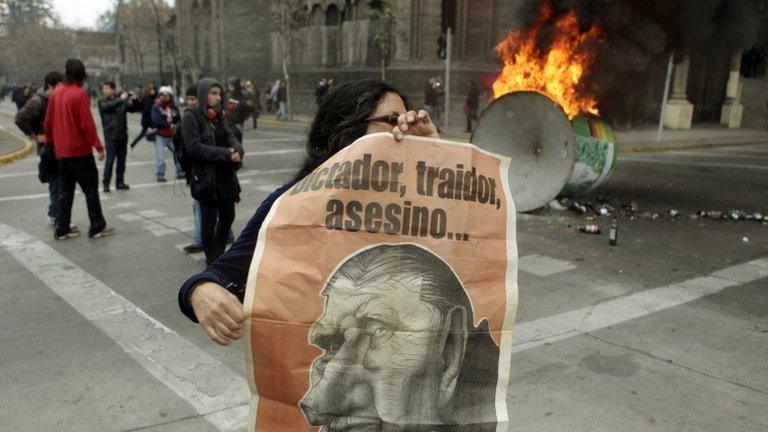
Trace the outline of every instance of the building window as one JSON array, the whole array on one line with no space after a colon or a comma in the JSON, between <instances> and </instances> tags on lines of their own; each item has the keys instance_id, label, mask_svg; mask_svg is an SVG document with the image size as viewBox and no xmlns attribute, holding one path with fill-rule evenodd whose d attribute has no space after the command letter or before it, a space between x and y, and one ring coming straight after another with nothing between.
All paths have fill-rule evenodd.
<instances>
[{"instance_id":1,"label":"building window","mask_svg":"<svg viewBox=\"0 0 768 432\"><path fill-rule=\"evenodd\" d=\"M325 15L325 26L336 26L341 25L341 14L338 8L335 4L328 5Z\"/></svg>"}]
</instances>

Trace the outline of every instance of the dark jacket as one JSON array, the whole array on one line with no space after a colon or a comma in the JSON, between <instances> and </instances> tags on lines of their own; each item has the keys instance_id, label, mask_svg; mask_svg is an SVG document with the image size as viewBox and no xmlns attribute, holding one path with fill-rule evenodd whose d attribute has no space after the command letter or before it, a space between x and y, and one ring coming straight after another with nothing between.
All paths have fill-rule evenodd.
<instances>
[{"instance_id":1,"label":"dark jacket","mask_svg":"<svg viewBox=\"0 0 768 432\"><path fill-rule=\"evenodd\" d=\"M114 142L127 141L128 137L127 124L127 112L137 112L140 108L138 101L124 100L119 98L107 99L105 98L98 101L98 106L101 117L105 142Z\"/></svg>"},{"instance_id":2,"label":"dark jacket","mask_svg":"<svg viewBox=\"0 0 768 432\"><path fill-rule=\"evenodd\" d=\"M21 109L17 113L15 117L15 123L23 133L28 136L29 134L44 135L44 122L48 101L48 97L44 90L41 89L28 99Z\"/></svg>"},{"instance_id":3,"label":"dark jacket","mask_svg":"<svg viewBox=\"0 0 768 432\"><path fill-rule=\"evenodd\" d=\"M479 90L476 86L472 86L468 92L465 103L467 111L472 112L476 112L479 107Z\"/></svg>"},{"instance_id":4,"label":"dark jacket","mask_svg":"<svg viewBox=\"0 0 768 432\"><path fill-rule=\"evenodd\" d=\"M41 89L29 99L21 109L17 113L15 119L15 123L25 135L35 134L36 135L44 135L44 122L48 101L48 97L44 90ZM59 172L58 166L52 146L45 146L37 143L37 152L40 157L38 177L41 182L46 183L57 177Z\"/></svg>"},{"instance_id":5,"label":"dark jacket","mask_svg":"<svg viewBox=\"0 0 768 432\"><path fill-rule=\"evenodd\" d=\"M152 128L152 123L151 116L153 107L155 102L155 97L152 95L146 95L141 98L139 103L141 112L141 124L143 128Z\"/></svg>"},{"instance_id":6,"label":"dark jacket","mask_svg":"<svg viewBox=\"0 0 768 432\"><path fill-rule=\"evenodd\" d=\"M242 157L244 153L243 148L226 119L220 114L213 119L206 118L205 112L208 108L204 102L197 107L187 111L182 121L181 130L186 153L191 161L189 165L191 171L189 181L193 198L202 202L223 199L231 199L238 202L240 189L237 179L236 172L240 164L236 164L231 161L231 149L234 148ZM206 101L208 90L215 85L221 86L214 78L205 78L198 84L198 101ZM214 107L220 113L224 112L221 107Z\"/></svg>"},{"instance_id":7,"label":"dark jacket","mask_svg":"<svg viewBox=\"0 0 768 432\"><path fill-rule=\"evenodd\" d=\"M153 105L151 117L152 121L152 126L157 129L157 134L164 137L173 137L173 126L178 123L181 119L178 109L172 101L169 104L165 105L159 97ZM171 114L170 123L166 113L166 108L170 108Z\"/></svg>"}]
</instances>

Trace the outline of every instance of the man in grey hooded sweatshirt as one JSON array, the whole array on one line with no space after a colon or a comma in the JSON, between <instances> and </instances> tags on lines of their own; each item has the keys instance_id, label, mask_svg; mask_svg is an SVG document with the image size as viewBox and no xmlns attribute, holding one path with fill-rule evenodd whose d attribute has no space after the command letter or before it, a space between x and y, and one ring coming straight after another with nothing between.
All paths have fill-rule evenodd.
<instances>
[{"instance_id":1,"label":"man in grey hooded sweatshirt","mask_svg":"<svg viewBox=\"0 0 768 432\"><path fill-rule=\"evenodd\" d=\"M220 83L213 78L204 78L199 82L197 92L198 106L186 112L182 120L181 130L185 149L189 159L189 182L193 198L200 202L201 218L201 236L207 264L211 263L224 252L228 235L235 217L235 203L239 201L240 188L236 174L237 169L241 166L244 150L232 129L223 108L224 92Z\"/></svg>"}]
</instances>

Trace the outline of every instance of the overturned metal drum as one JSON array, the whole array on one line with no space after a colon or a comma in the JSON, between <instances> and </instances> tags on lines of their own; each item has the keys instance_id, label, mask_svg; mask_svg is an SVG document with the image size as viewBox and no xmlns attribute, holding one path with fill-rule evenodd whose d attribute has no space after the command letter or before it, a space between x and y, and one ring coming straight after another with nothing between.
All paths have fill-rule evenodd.
<instances>
[{"instance_id":1,"label":"overturned metal drum","mask_svg":"<svg viewBox=\"0 0 768 432\"><path fill-rule=\"evenodd\" d=\"M503 96L493 101L483 112L471 140L473 144L483 149L511 157L510 184L517 211L522 212L533 210L543 206L560 194L571 176L575 164L577 151L574 131L566 115L560 106L543 94L536 92L515 92Z\"/></svg>"},{"instance_id":2,"label":"overturned metal drum","mask_svg":"<svg viewBox=\"0 0 768 432\"><path fill-rule=\"evenodd\" d=\"M612 172L616 164L617 149L615 136L613 130L608 123L597 117L585 114L580 114L572 122L576 136L577 150L577 159L571 176L562 192L562 195L574 197L589 193L605 182Z\"/></svg>"}]
</instances>

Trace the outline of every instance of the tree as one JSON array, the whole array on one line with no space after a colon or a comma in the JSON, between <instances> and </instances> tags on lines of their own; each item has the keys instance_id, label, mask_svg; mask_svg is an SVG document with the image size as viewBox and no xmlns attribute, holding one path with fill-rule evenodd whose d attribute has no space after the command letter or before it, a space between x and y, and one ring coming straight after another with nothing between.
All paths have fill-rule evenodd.
<instances>
[{"instance_id":1,"label":"tree","mask_svg":"<svg viewBox=\"0 0 768 432\"><path fill-rule=\"evenodd\" d=\"M300 36L299 30L308 24L310 17L310 11L305 0L271 0L273 4L271 8L274 22L278 23L278 32L280 40L280 45L282 64L283 78L286 84L287 104L288 115L289 119L293 119L292 110L291 84L289 70L289 66L290 60L298 46L303 42Z\"/></svg>"},{"instance_id":2,"label":"tree","mask_svg":"<svg viewBox=\"0 0 768 432\"><path fill-rule=\"evenodd\" d=\"M5 72L10 79L18 82L40 80L49 70L61 70L67 59L73 57L74 51L72 35L67 30L50 28L37 24L16 28L2 39L0 47L4 61Z\"/></svg>"},{"instance_id":3,"label":"tree","mask_svg":"<svg viewBox=\"0 0 768 432\"><path fill-rule=\"evenodd\" d=\"M139 77L144 78L147 57L156 50L161 81L163 81L163 46L167 38L172 36L171 30L166 26L171 14L171 8L162 0L130 0L126 2L120 1L117 10L118 36L130 53L136 65Z\"/></svg>"},{"instance_id":4,"label":"tree","mask_svg":"<svg viewBox=\"0 0 768 432\"><path fill-rule=\"evenodd\" d=\"M404 29L400 26L400 10L396 5L394 0L368 0L369 10L368 15L371 20L376 22L377 26L374 35L374 42L379 49L380 53L380 63L381 79L386 81L386 71L387 63L397 38L407 38L407 34Z\"/></svg>"},{"instance_id":5,"label":"tree","mask_svg":"<svg viewBox=\"0 0 768 432\"><path fill-rule=\"evenodd\" d=\"M15 29L32 25L33 26L54 25L58 24L58 19L50 0L0 0L0 24L7 32L11 32Z\"/></svg>"}]
</instances>

